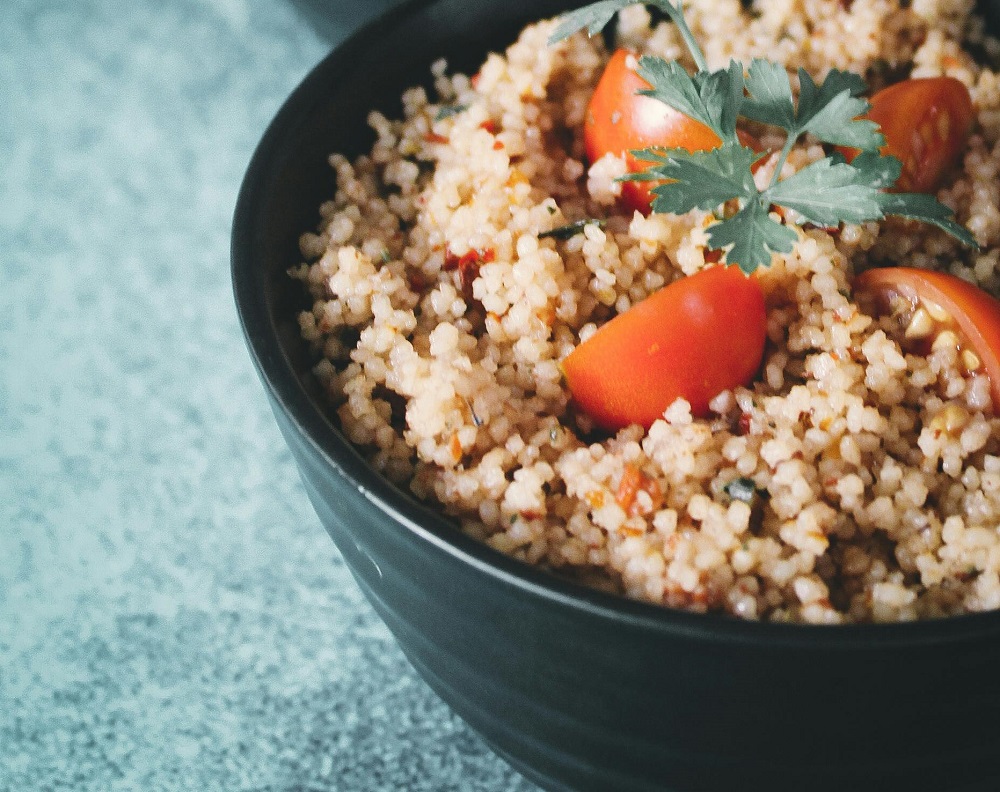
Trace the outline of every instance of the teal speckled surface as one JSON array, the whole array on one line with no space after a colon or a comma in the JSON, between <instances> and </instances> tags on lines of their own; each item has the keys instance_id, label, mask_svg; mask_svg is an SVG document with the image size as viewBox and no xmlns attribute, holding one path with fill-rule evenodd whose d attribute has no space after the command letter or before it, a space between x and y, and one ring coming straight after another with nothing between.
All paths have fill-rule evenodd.
<instances>
[{"instance_id":1,"label":"teal speckled surface","mask_svg":"<svg viewBox=\"0 0 1000 792\"><path fill-rule=\"evenodd\" d=\"M319 0L0 0L0 791L17 790L534 790L496 757L416 676L357 588L313 512L270 414L238 329L229 280L229 229L237 190L253 148L284 97L335 41L387 3L338 3L318 14Z\"/></svg>"}]
</instances>

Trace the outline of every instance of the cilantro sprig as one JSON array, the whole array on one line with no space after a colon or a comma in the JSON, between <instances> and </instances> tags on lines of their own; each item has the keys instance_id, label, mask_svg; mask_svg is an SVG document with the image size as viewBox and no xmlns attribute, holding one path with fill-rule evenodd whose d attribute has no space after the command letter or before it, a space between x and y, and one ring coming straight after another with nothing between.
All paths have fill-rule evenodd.
<instances>
[{"instance_id":1,"label":"cilantro sprig","mask_svg":"<svg viewBox=\"0 0 1000 792\"><path fill-rule=\"evenodd\" d=\"M799 94L796 103L788 71L780 64L755 58L746 66L732 60L727 68L712 71L686 22L681 3L657 0L648 4L660 9L677 27L698 69L691 75L681 64L650 56L639 58L637 71L651 86L640 93L656 99L710 128L723 143L713 150L692 152L682 148L654 147L631 152L648 166L643 172L626 175L623 180L654 182L652 211L682 215L694 209L717 212L717 221L708 228L708 248L724 252L726 263L735 264L748 274L771 263L772 253L790 253L799 236L786 216L784 223L772 217L771 206L794 210L804 221L826 227L877 220L893 215L934 225L975 250L979 246L970 231L956 222L952 210L927 193L890 192L902 173L899 159L878 153L886 142L876 123L864 117L871 107L863 95L868 88L858 74L833 69L819 85L803 68L798 70ZM755 183L752 167L763 155L742 144L736 132L740 116L785 131L785 140L769 183L762 188ZM622 8L635 4L638 0L602 0L564 15L549 41L555 43L585 28L590 36L599 33ZM806 135L831 146L847 147L861 151L850 163L837 150L782 179L781 172L793 147ZM739 205L736 212L720 217L718 209L734 200Z\"/></svg>"}]
</instances>

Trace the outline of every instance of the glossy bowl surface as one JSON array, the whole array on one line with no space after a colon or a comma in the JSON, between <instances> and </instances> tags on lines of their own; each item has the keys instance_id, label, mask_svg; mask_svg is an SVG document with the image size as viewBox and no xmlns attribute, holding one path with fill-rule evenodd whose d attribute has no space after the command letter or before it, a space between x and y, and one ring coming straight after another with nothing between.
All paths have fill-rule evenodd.
<instances>
[{"instance_id":1,"label":"glossy bowl surface","mask_svg":"<svg viewBox=\"0 0 1000 792\"><path fill-rule=\"evenodd\" d=\"M285 271L299 262L297 236L316 227L319 204L334 194L334 176L325 159L333 151L357 155L374 141L364 119L372 108L396 115L402 90L429 77L429 64L443 55L453 70L475 71L488 51L504 48L524 23L564 10L567 0L412 0L371 25L334 50L294 91L263 137L246 174L233 223L232 264L236 302L251 354L316 510L361 587L420 674L500 754L539 785L554 790L1000 790L1000 613L913 624L831 627L749 623L658 608L585 589L519 563L465 537L439 515L392 486L371 470L332 424L308 373L310 362L295 317L308 301Z\"/></svg>"}]
</instances>

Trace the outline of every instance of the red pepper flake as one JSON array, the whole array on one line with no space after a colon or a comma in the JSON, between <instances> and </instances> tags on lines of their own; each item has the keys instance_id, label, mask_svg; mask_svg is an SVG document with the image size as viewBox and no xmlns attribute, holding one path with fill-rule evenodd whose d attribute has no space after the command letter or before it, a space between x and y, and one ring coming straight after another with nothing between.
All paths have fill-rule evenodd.
<instances>
[{"instance_id":1,"label":"red pepper flake","mask_svg":"<svg viewBox=\"0 0 1000 792\"><path fill-rule=\"evenodd\" d=\"M449 446L449 450L455 462L457 462L462 458L463 451L461 443L457 433L453 433L450 439Z\"/></svg>"},{"instance_id":2,"label":"red pepper flake","mask_svg":"<svg viewBox=\"0 0 1000 792\"><path fill-rule=\"evenodd\" d=\"M458 271L463 295L470 303L473 299L472 285L479 273L480 266L484 263L489 263L495 260L496 254L495 250L491 248L481 250L475 249L469 250L460 257L453 253L450 248L446 248L445 260L441 268L445 271Z\"/></svg>"},{"instance_id":3,"label":"red pepper flake","mask_svg":"<svg viewBox=\"0 0 1000 792\"><path fill-rule=\"evenodd\" d=\"M496 140L493 145L493 149L496 150L501 150L505 147L502 141L498 140Z\"/></svg>"},{"instance_id":4,"label":"red pepper flake","mask_svg":"<svg viewBox=\"0 0 1000 792\"><path fill-rule=\"evenodd\" d=\"M646 532L644 529L628 525L623 525L618 528L619 533L629 537L633 537L635 538L644 536Z\"/></svg>"},{"instance_id":5,"label":"red pepper flake","mask_svg":"<svg viewBox=\"0 0 1000 792\"><path fill-rule=\"evenodd\" d=\"M448 137L431 131L424 135L424 140L431 143L448 144L450 141Z\"/></svg>"},{"instance_id":6,"label":"red pepper flake","mask_svg":"<svg viewBox=\"0 0 1000 792\"><path fill-rule=\"evenodd\" d=\"M531 521L539 519L543 516L541 513L533 510L523 510L518 513L522 519L526 521Z\"/></svg>"},{"instance_id":7,"label":"red pepper flake","mask_svg":"<svg viewBox=\"0 0 1000 792\"><path fill-rule=\"evenodd\" d=\"M635 465L627 464L620 480L616 495L616 501L621 508L628 511L633 504L641 483L642 477L641 471Z\"/></svg>"},{"instance_id":8,"label":"red pepper flake","mask_svg":"<svg viewBox=\"0 0 1000 792\"><path fill-rule=\"evenodd\" d=\"M551 306L545 306L535 312L535 316L544 324L548 327L552 327L555 321L556 316L555 311Z\"/></svg>"},{"instance_id":9,"label":"red pepper flake","mask_svg":"<svg viewBox=\"0 0 1000 792\"><path fill-rule=\"evenodd\" d=\"M496 123L493 119L488 119L480 124L479 127L485 130L492 134L496 134L498 128Z\"/></svg>"},{"instance_id":10,"label":"red pepper flake","mask_svg":"<svg viewBox=\"0 0 1000 792\"><path fill-rule=\"evenodd\" d=\"M427 285L424 275L419 271L410 271L407 276L408 284L411 291L419 293L425 289Z\"/></svg>"},{"instance_id":11,"label":"red pepper flake","mask_svg":"<svg viewBox=\"0 0 1000 792\"><path fill-rule=\"evenodd\" d=\"M639 513L640 505L636 499L638 492L642 491L648 494L653 503L652 510L658 509L662 503L662 491L657 481L644 473L635 465L630 463L626 465L616 493L616 503L632 517Z\"/></svg>"},{"instance_id":12,"label":"red pepper flake","mask_svg":"<svg viewBox=\"0 0 1000 792\"><path fill-rule=\"evenodd\" d=\"M704 262L713 264L721 262L722 257L722 250L718 249L706 249L704 255Z\"/></svg>"},{"instance_id":13,"label":"red pepper flake","mask_svg":"<svg viewBox=\"0 0 1000 792\"><path fill-rule=\"evenodd\" d=\"M477 89L479 83L481 79L481 73L477 71L470 79L470 83L473 89Z\"/></svg>"},{"instance_id":14,"label":"red pepper flake","mask_svg":"<svg viewBox=\"0 0 1000 792\"><path fill-rule=\"evenodd\" d=\"M699 586L695 591L690 593L690 601L692 605L707 606L710 601L709 593L704 586Z\"/></svg>"},{"instance_id":15,"label":"red pepper flake","mask_svg":"<svg viewBox=\"0 0 1000 792\"><path fill-rule=\"evenodd\" d=\"M741 412L738 423L738 433L740 436L744 436L750 433L751 427L752 415L747 412Z\"/></svg>"}]
</instances>

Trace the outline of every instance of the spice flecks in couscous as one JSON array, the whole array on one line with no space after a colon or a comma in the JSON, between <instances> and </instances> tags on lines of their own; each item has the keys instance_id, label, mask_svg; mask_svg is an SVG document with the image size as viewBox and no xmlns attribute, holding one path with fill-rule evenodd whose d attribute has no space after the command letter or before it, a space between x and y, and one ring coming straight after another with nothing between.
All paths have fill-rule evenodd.
<instances>
[{"instance_id":1,"label":"spice flecks in couscous","mask_svg":"<svg viewBox=\"0 0 1000 792\"><path fill-rule=\"evenodd\" d=\"M821 76L832 67L864 73L876 90L887 72L954 76L969 87L977 116L960 171L937 193L983 245L977 254L935 229L896 221L802 231L793 251L757 273L767 304L767 347L758 380L715 396L708 418L693 418L688 404L678 399L646 430L634 425L608 437L572 405L559 362L607 321L671 282L705 268L706 211L678 216L624 212L616 201L624 162L615 156L586 164L580 135L588 100L609 55L601 41L578 35L549 47L553 20L529 26L504 55L490 54L474 81L434 64L434 99L418 87L405 93L403 121L372 113L374 149L353 162L334 154L338 193L322 207L320 230L301 239L305 263L291 272L308 286L315 302L299 323L322 359L314 371L331 398L345 434L387 477L440 506L467 532L505 553L635 598L698 611L724 611L743 618L823 622L911 620L1000 607L1000 420L994 418L988 380L943 331L926 350L915 350L894 316L875 317L854 299L853 274L869 266L891 264L948 270L995 293L1000 285L1000 75L978 64L963 46L963 36L976 38L980 51L996 54L961 0L901 4L882 0L805 0L754 5L704 0L689 7L688 20L712 67L763 56ZM670 58L686 58L676 30L635 7L620 13L619 37L633 49ZM785 168L797 169L825 155L819 144L795 148Z\"/></svg>"}]
</instances>

